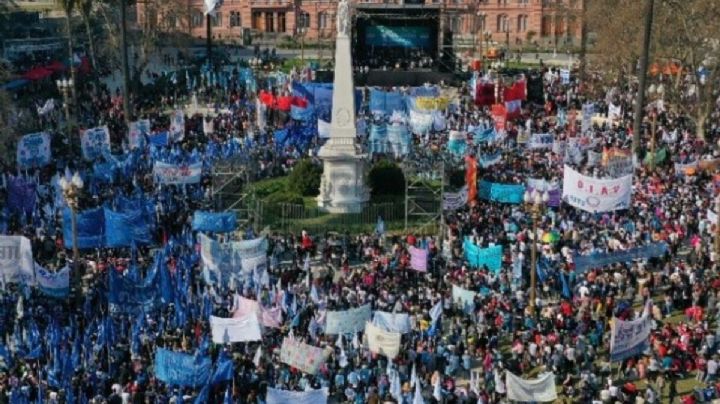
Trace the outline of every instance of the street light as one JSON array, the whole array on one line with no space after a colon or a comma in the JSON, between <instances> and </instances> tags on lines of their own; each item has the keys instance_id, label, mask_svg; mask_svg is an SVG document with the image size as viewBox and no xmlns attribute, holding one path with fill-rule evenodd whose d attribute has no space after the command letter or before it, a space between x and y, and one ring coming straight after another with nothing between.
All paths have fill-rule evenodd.
<instances>
[{"instance_id":1,"label":"street light","mask_svg":"<svg viewBox=\"0 0 720 404\"><path fill-rule=\"evenodd\" d=\"M304 67L304 38L308 31L307 27L303 26L297 28L297 34L300 38L301 42L301 63Z\"/></svg>"},{"instance_id":2,"label":"street light","mask_svg":"<svg viewBox=\"0 0 720 404\"><path fill-rule=\"evenodd\" d=\"M538 222L544 212L544 208L549 199L549 194L546 192L539 192L534 189L532 193L527 191L524 194L524 200L527 210L531 213L532 223L531 256L530 283L531 281L529 303L533 316L535 316L536 288L537 254L537 243L538 239L537 234L537 230Z\"/></svg>"},{"instance_id":3,"label":"street light","mask_svg":"<svg viewBox=\"0 0 720 404\"><path fill-rule=\"evenodd\" d=\"M68 147L71 147L72 134L71 133L70 115L69 100L69 96L70 90L74 87L74 83L72 78L68 79L63 78L63 79L56 80L56 84L60 92L62 93L64 101L64 109L66 122L67 136L67 141Z\"/></svg>"},{"instance_id":4,"label":"street light","mask_svg":"<svg viewBox=\"0 0 720 404\"><path fill-rule=\"evenodd\" d=\"M59 183L63 196L71 212L72 243L73 247L73 276L79 276L79 252L77 240L77 213L79 206L79 200L84 184L83 180L77 172L71 176L70 172L67 168L64 176L60 178Z\"/></svg>"}]
</instances>

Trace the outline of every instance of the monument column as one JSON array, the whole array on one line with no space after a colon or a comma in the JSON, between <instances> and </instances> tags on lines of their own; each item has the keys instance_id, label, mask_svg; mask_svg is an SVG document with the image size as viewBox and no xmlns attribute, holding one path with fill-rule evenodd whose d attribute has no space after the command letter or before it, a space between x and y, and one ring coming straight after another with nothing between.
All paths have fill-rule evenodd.
<instances>
[{"instance_id":1,"label":"monument column","mask_svg":"<svg viewBox=\"0 0 720 404\"><path fill-rule=\"evenodd\" d=\"M330 134L328 141L320 150L318 156L323 162L323 169L318 206L332 213L359 213L369 198L369 193L365 184L366 156L356 141L356 120L355 97L351 52L350 29L350 9L347 0L343 0L338 3L337 14L337 32L335 54L334 85L333 89Z\"/></svg>"}]
</instances>

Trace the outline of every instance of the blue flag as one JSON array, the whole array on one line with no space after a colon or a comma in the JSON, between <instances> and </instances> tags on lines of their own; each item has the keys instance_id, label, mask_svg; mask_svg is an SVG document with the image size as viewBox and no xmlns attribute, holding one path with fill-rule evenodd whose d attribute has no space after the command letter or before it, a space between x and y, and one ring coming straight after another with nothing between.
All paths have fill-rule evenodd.
<instances>
[{"instance_id":1,"label":"blue flag","mask_svg":"<svg viewBox=\"0 0 720 404\"><path fill-rule=\"evenodd\" d=\"M213 385L221 383L227 381L232 380L234 367L234 364L231 358L230 358L223 352L222 352L218 361L217 367L211 379L211 384Z\"/></svg>"},{"instance_id":2,"label":"blue flag","mask_svg":"<svg viewBox=\"0 0 720 404\"><path fill-rule=\"evenodd\" d=\"M209 378L211 369L211 359L208 357L202 357L197 359L194 355L170 351L160 347L156 352L155 361L155 374L158 379L163 382L172 385L195 387L202 385Z\"/></svg>"}]
</instances>

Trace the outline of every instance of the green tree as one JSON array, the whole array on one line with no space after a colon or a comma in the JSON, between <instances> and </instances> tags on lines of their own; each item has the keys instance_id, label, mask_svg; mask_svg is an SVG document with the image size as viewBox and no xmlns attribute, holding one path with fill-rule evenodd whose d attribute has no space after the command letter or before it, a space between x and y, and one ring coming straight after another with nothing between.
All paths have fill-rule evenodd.
<instances>
[{"instance_id":1,"label":"green tree","mask_svg":"<svg viewBox=\"0 0 720 404\"><path fill-rule=\"evenodd\" d=\"M308 159L304 159L296 164L289 176L289 185L288 187L291 192L304 196L314 196L318 195L321 181L322 167Z\"/></svg>"},{"instance_id":2,"label":"green tree","mask_svg":"<svg viewBox=\"0 0 720 404\"><path fill-rule=\"evenodd\" d=\"M402 195L405 191L405 178L401 167L389 160L383 159L374 164L369 171L368 180L373 197L381 195Z\"/></svg>"}]
</instances>

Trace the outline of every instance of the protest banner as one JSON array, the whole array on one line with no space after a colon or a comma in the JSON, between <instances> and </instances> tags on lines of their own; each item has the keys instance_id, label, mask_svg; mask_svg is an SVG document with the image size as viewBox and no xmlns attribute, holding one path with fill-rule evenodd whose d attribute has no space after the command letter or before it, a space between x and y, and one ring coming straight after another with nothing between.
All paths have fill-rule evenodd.
<instances>
[{"instance_id":1,"label":"protest banner","mask_svg":"<svg viewBox=\"0 0 720 404\"><path fill-rule=\"evenodd\" d=\"M109 270L109 283L107 299L110 313L122 313L131 314L141 310L148 312L152 311L159 299L159 289L157 285L159 269L158 266L153 266L144 279L139 281L135 278L131 276L123 276L119 271L114 268Z\"/></svg>"},{"instance_id":2,"label":"protest banner","mask_svg":"<svg viewBox=\"0 0 720 404\"><path fill-rule=\"evenodd\" d=\"M218 233L225 232L231 232L235 230L237 222L236 212L217 212L195 211L193 216L192 225L193 231L214 232Z\"/></svg>"},{"instance_id":3,"label":"protest banner","mask_svg":"<svg viewBox=\"0 0 720 404\"><path fill-rule=\"evenodd\" d=\"M696 161L694 162L682 164L678 163L674 163L675 173L678 176L682 176L689 175L689 173L693 173L693 174L697 171L698 167L698 162Z\"/></svg>"},{"instance_id":4,"label":"protest banner","mask_svg":"<svg viewBox=\"0 0 720 404\"><path fill-rule=\"evenodd\" d=\"M474 305L474 299L477 294L476 292L464 289L453 284L452 289L452 299L454 303L460 303L463 307L472 306Z\"/></svg>"},{"instance_id":5,"label":"protest banner","mask_svg":"<svg viewBox=\"0 0 720 404\"><path fill-rule=\"evenodd\" d=\"M7 193L6 206L10 212L19 213L26 215L31 215L35 210L37 199L37 184L31 177L27 178L23 176L15 176L9 175L7 178Z\"/></svg>"},{"instance_id":6,"label":"protest banner","mask_svg":"<svg viewBox=\"0 0 720 404\"><path fill-rule=\"evenodd\" d=\"M428 251L424 249L416 248L410 245L409 251L411 258L410 264L412 269L421 272L427 272L428 256Z\"/></svg>"},{"instance_id":7,"label":"protest banner","mask_svg":"<svg viewBox=\"0 0 720 404\"><path fill-rule=\"evenodd\" d=\"M663 242L658 242L644 246L633 248L627 250L615 251L604 253L597 253L589 255L573 255L573 262L575 266L575 271L581 273L586 271L591 268L598 268L616 263L628 262L637 259L646 259L661 256L667 252L668 246Z\"/></svg>"},{"instance_id":8,"label":"protest banner","mask_svg":"<svg viewBox=\"0 0 720 404\"><path fill-rule=\"evenodd\" d=\"M378 327L387 332L392 332L404 334L411 332L410 316L406 313L395 313L379 311L375 311L373 317L373 324Z\"/></svg>"},{"instance_id":9,"label":"protest banner","mask_svg":"<svg viewBox=\"0 0 720 404\"><path fill-rule=\"evenodd\" d=\"M269 387L267 389L266 401L265 399L266 404L326 404L328 396L328 389L324 388L315 390L295 391L282 390Z\"/></svg>"},{"instance_id":10,"label":"protest banner","mask_svg":"<svg viewBox=\"0 0 720 404\"><path fill-rule=\"evenodd\" d=\"M610 358L611 362L618 362L641 353L649 347L649 337L652 327L652 320L650 317L650 302L648 302L642 316L636 320L625 321L618 318L613 318L613 322L611 328L610 353Z\"/></svg>"},{"instance_id":11,"label":"protest banner","mask_svg":"<svg viewBox=\"0 0 720 404\"><path fill-rule=\"evenodd\" d=\"M494 126L486 129L479 128L475 128L473 132L473 141L475 145L477 145L484 142L488 142L496 140L497 135Z\"/></svg>"},{"instance_id":12,"label":"protest banner","mask_svg":"<svg viewBox=\"0 0 720 404\"><path fill-rule=\"evenodd\" d=\"M18 141L17 148L17 163L19 168L24 169L38 167L42 167L50 163L51 159L50 135L44 131L38 133L28 134L24 136Z\"/></svg>"},{"instance_id":13,"label":"protest banner","mask_svg":"<svg viewBox=\"0 0 720 404\"><path fill-rule=\"evenodd\" d=\"M318 371L320 366L326 361L328 354L325 350L309 345L288 337L285 337L281 346L280 359L281 362L300 370L311 375L315 375Z\"/></svg>"},{"instance_id":14,"label":"protest banner","mask_svg":"<svg viewBox=\"0 0 720 404\"><path fill-rule=\"evenodd\" d=\"M510 184L494 183L483 180L479 181L479 197L483 199L503 203L518 204L522 202L525 189L524 185L518 184Z\"/></svg>"},{"instance_id":15,"label":"protest banner","mask_svg":"<svg viewBox=\"0 0 720 404\"><path fill-rule=\"evenodd\" d=\"M540 149L549 148L553 147L554 142L554 138L552 134L544 133L536 134L531 134L529 141L527 143L527 147L531 149Z\"/></svg>"},{"instance_id":16,"label":"protest banner","mask_svg":"<svg viewBox=\"0 0 720 404\"><path fill-rule=\"evenodd\" d=\"M211 358L207 356L199 357L195 355L175 352L162 348L158 348L155 355L154 368L156 378L166 384L177 386L197 387L206 383L210 377L212 364Z\"/></svg>"},{"instance_id":17,"label":"protest banner","mask_svg":"<svg viewBox=\"0 0 720 404\"><path fill-rule=\"evenodd\" d=\"M479 161L480 165L484 168L487 168L499 163L502 161L502 155L499 151L491 154L482 154L480 157Z\"/></svg>"},{"instance_id":18,"label":"protest banner","mask_svg":"<svg viewBox=\"0 0 720 404\"><path fill-rule=\"evenodd\" d=\"M0 236L0 273L3 285L7 283L14 283L27 285L31 286L35 284L34 262L33 259L31 242L28 238L21 236Z\"/></svg>"},{"instance_id":19,"label":"protest banner","mask_svg":"<svg viewBox=\"0 0 720 404\"><path fill-rule=\"evenodd\" d=\"M513 374L509 371L506 371L506 379L507 399L519 402L549 402L557 400L557 394L554 374L550 372L541 374L535 379L530 380L521 378Z\"/></svg>"},{"instance_id":20,"label":"protest banner","mask_svg":"<svg viewBox=\"0 0 720 404\"><path fill-rule=\"evenodd\" d=\"M66 266L58 271L52 272L35 263L35 274L37 283L37 287L44 295L56 298L64 298L68 296L70 288L69 286L70 276L70 268Z\"/></svg>"},{"instance_id":21,"label":"protest banner","mask_svg":"<svg viewBox=\"0 0 720 404\"><path fill-rule=\"evenodd\" d=\"M256 313L250 313L241 317L225 318L210 316L210 322L212 339L213 343L219 344L223 344L239 342L258 341L262 339L259 321Z\"/></svg>"},{"instance_id":22,"label":"protest banner","mask_svg":"<svg viewBox=\"0 0 720 404\"><path fill-rule=\"evenodd\" d=\"M632 188L632 175L621 177L616 179L604 180L583 175L574 170L569 165L564 165L563 198L572 206L592 213L603 212L625 209L629 208L631 200Z\"/></svg>"},{"instance_id":23,"label":"protest banner","mask_svg":"<svg viewBox=\"0 0 720 404\"><path fill-rule=\"evenodd\" d=\"M91 161L103 156L110 151L110 140L108 128L107 126L103 126L84 130L82 134L81 139L81 147L83 156L86 160Z\"/></svg>"},{"instance_id":24,"label":"protest banner","mask_svg":"<svg viewBox=\"0 0 720 404\"><path fill-rule=\"evenodd\" d=\"M383 355L392 360L399 354L401 339L401 334L397 332L387 332L369 322L365 323L365 336L369 350L374 353Z\"/></svg>"},{"instance_id":25,"label":"protest banner","mask_svg":"<svg viewBox=\"0 0 720 404\"><path fill-rule=\"evenodd\" d=\"M325 334L348 334L358 332L363 330L365 322L369 321L371 317L371 312L370 305L366 303L366 305L351 309L342 311L328 311L326 317L326 323Z\"/></svg>"},{"instance_id":26,"label":"protest banner","mask_svg":"<svg viewBox=\"0 0 720 404\"><path fill-rule=\"evenodd\" d=\"M139 245L147 245L151 243L152 239L150 226L146 219L145 211L137 210L128 210L124 212L116 212L104 207L105 242L104 245L111 248L122 247L130 247L133 242Z\"/></svg>"},{"instance_id":27,"label":"protest banner","mask_svg":"<svg viewBox=\"0 0 720 404\"><path fill-rule=\"evenodd\" d=\"M144 149L146 142L146 136L150 135L151 129L151 124L149 119L135 121L130 123L128 133L128 145L131 150L136 149Z\"/></svg>"},{"instance_id":28,"label":"protest banner","mask_svg":"<svg viewBox=\"0 0 720 404\"><path fill-rule=\"evenodd\" d=\"M506 128L507 115L507 111L505 106L501 104L494 104L491 109L491 116L493 120L494 124L494 128L496 132L504 132Z\"/></svg>"},{"instance_id":29,"label":"protest banner","mask_svg":"<svg viewBox=\"0 0 720 404\"><path fill-rule=\"evenodd\" d=\"M196 163L188 165L179 165L160 162L155 162L153 169L153 177L159 182L163 184L192 184L200 182L202 171L202 163Z\"/></svg>"},{"instance_id":30,"label":"protest banner","mask_svg":"<svg viewBox=\"0 0 720 404\"><path fill-rule=\"evenodd\" d=\"M276 328L280 328L282 321L282 311L280 307L270 308L266 308L259 305L255 300L249 299L235 295L235 310L233 314L233 318L240 318L252 314L256 314L261 324L266 327Z\"/></svg>"},{"instance_id":31,"label":"protest banner","mask_svg":"<svg viewBox=\"0 0 720 404\"><path fill-rule=\"evenodd\" d=\"M502 246L498 245L485 248L480 248L468 240L464 240L463 247L466 259L472 267L479 268L486 266L487 268L495 273L499 272L502 266Z\"/></svg>"},{"instance_id":32,"label":"protest banner","mask_svg":"<svg viewBox=\"0 0 720 404\"><path fill-rule=\"evenodd\" d=\"M443 193L443 210L456 210L464 206L467 202L468 194L466 185L460 191L456 192L447 192Z\"/></svg>"}]
</instances>

